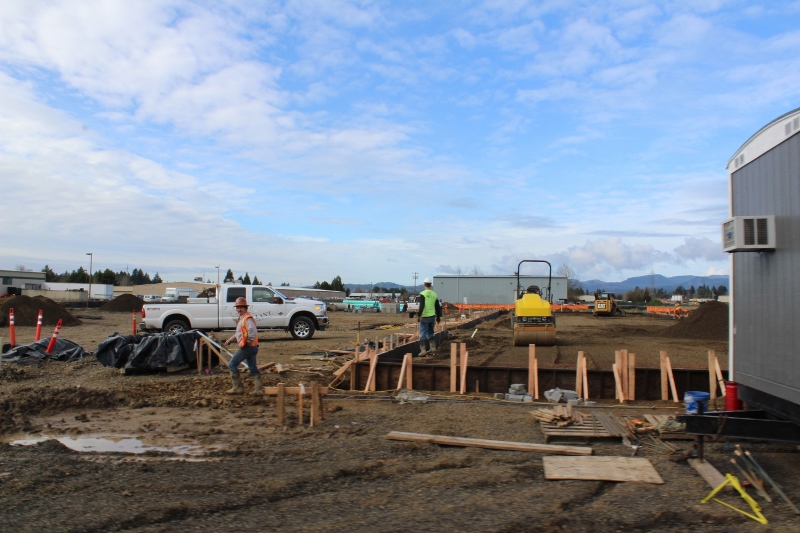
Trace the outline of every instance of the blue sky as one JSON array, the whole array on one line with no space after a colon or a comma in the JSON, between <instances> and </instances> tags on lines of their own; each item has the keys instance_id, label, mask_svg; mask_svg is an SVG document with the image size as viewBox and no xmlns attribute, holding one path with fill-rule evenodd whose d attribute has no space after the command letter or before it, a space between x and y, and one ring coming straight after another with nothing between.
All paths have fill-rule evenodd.
<instances>
[{"instance_id":1,"label":"blue sky","mask_svg":"<svg viewBox=\"0 0 800 533\"><path fill-rule=\"evenodd\" d=\"M568 267L581 278L614 281L637 275L727 274L729 262L720 245L720 224L728 215L726 162L747 138L775 118L800 105L800 2L784 1L412 1L58 1L8 0L0 3L0 194L4 214L0 228L0 268L88 268L86 252L93 252L94 270L139 268L170 281L217 277L215 265L268 282L306 285L340 276L345 283L394 282L411 285L414 278L457 273L512 274L521 259L543 259Z\"/></svg>"}]
</instances>

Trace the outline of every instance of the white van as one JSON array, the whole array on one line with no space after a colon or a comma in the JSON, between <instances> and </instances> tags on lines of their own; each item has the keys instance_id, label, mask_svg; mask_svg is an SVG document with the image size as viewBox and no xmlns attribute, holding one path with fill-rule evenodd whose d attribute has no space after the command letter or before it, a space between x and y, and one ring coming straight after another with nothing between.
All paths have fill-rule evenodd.
<instances>
[{"instance_id":1,"label":"white van","mask_svg":"<svg viewBox=\"0 0 800 533\"><path fill-rule=\"evenodd\" d=\"M158 302L162 299L160 295L154 295L150 294L152 295L144 295L143 297L143 301L152 303L153 302Z\"/></svg>"}]
</instances>

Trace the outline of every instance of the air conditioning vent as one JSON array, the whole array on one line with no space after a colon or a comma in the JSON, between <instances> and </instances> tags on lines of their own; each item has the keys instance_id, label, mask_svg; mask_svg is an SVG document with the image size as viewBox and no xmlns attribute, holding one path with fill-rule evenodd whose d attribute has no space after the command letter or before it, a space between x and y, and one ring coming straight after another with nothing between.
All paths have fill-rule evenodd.
<instances>
[{"instance_id":1,"label":"air conditioning vent","mask_svg":"<svg viewBox=\"0 0 800 533\"><path fill-rule=\"evenodd\" d=\"M722 226L722 233L723 251L728 252L763 251L776 249L775 234L775 217L770 215L758 217L740 216L725 221Z\"/></svg>"}]
</instances>

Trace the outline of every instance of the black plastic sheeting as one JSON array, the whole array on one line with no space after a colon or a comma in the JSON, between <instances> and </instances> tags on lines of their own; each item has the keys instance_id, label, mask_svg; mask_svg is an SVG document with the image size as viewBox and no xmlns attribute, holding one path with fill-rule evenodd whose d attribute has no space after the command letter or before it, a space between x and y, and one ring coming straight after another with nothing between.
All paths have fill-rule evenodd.
<instances>
[{"instance_id":1,"label":"black plastic sheeting","mask_svg":"<svg viewBox=\"0 0 800 533\"><path fill-rule=\"evenodd\" d=\"M118 368L133 368L145 370L154 370L167 367L176 367L184 365L196 366L196 358L195 344L199 336L194 330L178 334L160 333L141 335L130 335L126 336L116 333L100 343L95 353L97 359L102 365Z\"/></svg>"},{"instance_id":2,"label":"black plastic sheeting","mask_svg":"<svg viewBox=\"0 0 800 533\"><path fill-rule=\"evenodd\" d=\"M51 354L46 354L47 348L52 339L48 338L26 345L19 345L2 354L1 360L3 364L10 363L25 365L30 365L37 364L47 359L51 359L64 362L72 362L84 358L86 353L81 346L69 340L57 338Z\"/></svg>"}]
</instances>

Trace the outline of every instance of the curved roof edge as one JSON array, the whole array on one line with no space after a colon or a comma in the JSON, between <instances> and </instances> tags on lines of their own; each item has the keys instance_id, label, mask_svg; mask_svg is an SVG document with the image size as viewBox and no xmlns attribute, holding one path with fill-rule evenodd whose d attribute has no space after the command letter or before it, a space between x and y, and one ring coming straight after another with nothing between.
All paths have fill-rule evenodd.
<instances>
[{"instance_id":1,"label":"curved roof edge","mask_svg":"<svg viewBox=\"0 0 800 533\"><path fill-rule=\"evenodd\" d=\"M749 138L734 154L729 160L726 166L730 174L759 157L779 144L789 137L800 132L800 108L797 108L782 115L763 127Z\"/></svg>"}]
</instances>

